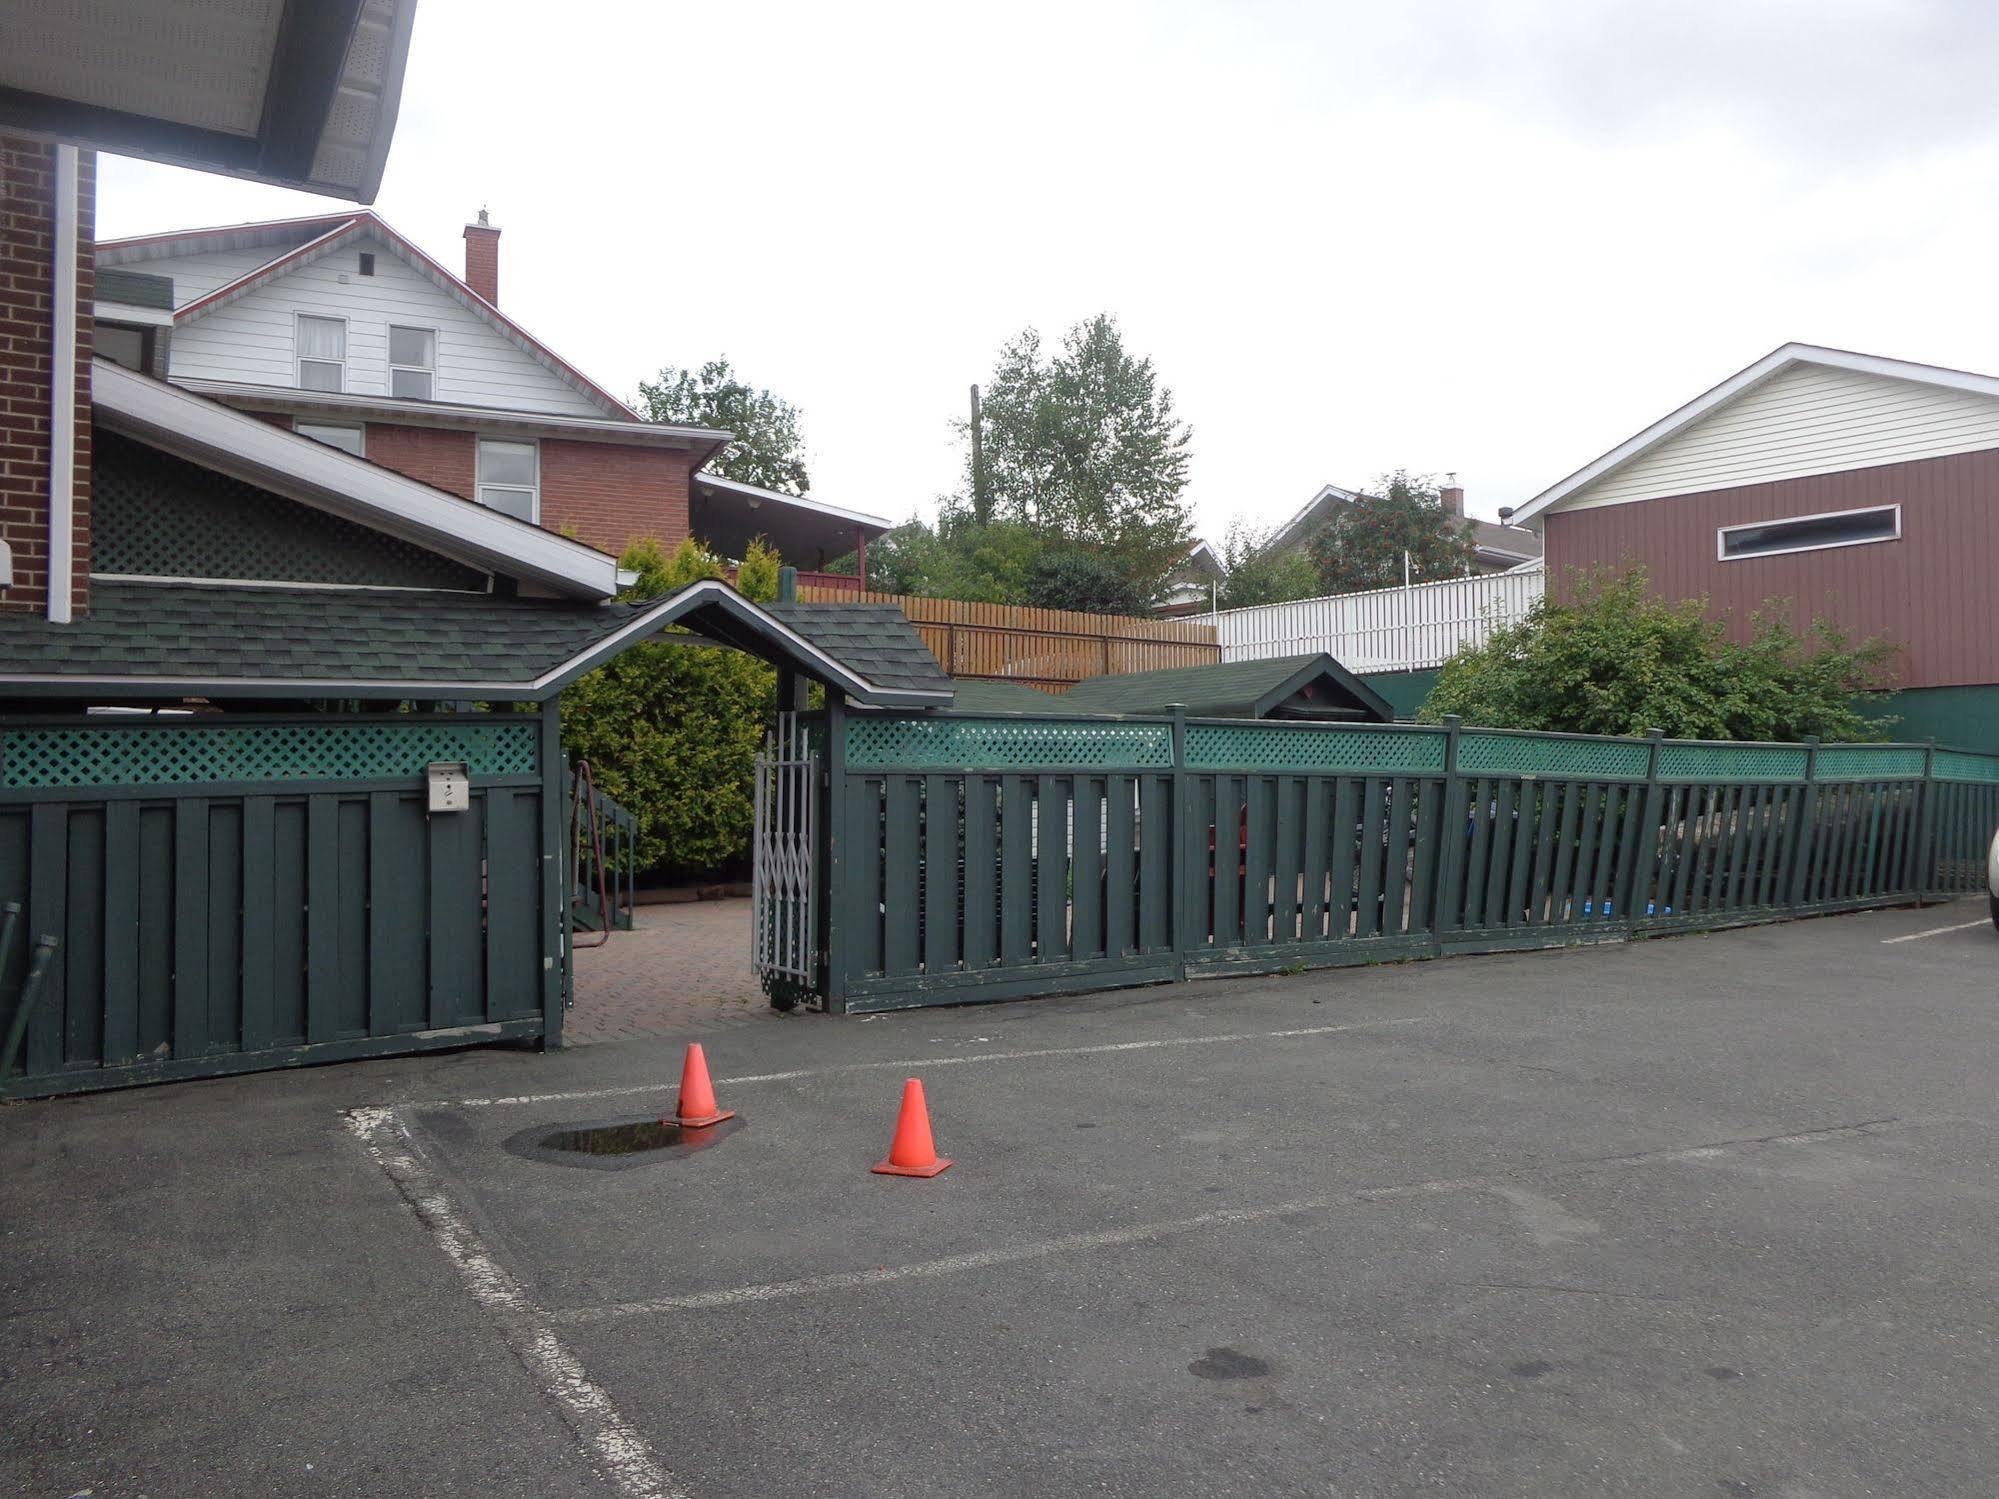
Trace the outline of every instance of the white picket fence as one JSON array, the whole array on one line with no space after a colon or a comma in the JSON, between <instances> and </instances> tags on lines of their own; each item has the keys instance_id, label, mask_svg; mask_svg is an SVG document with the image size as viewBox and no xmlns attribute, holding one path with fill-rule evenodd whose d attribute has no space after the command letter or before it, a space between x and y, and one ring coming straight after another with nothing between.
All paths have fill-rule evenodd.
<instances>
[{"instance_id":1,"label":"white picket fence","mask_svg":"<svg viewBox=\"0 0 1999 1499\"><path fill-rule=\"evenodd\" d=\"M1213 615L1224 660L1246 660L1324 651L1355 672L1389 672L1435 668L1464 646L1482 644L1497 627L1518 621L1545 591L1545 568L1526 570L1224 611Z\"/></svg>"}]
</instances>

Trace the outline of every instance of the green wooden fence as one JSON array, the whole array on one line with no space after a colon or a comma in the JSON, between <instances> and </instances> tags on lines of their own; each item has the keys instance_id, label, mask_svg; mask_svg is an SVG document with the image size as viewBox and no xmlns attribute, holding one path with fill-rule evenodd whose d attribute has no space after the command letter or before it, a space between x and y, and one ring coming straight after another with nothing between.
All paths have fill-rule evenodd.
<instances>
[{"instance_id":1,"label":"green wooden fence","mask_svg":"<svg viewBox=\"0 0 1999 1499\"><path fill-rule=\"evenodd\" d=\"M1757 922L1978 890L1999 812L1999 757L1913 745L1719 744L1401 725L1359 726L1174 719L1049 719L961 714L878 715L835 711L829 724L824 993L831 1010L865 1010L1154 982L1203 971L1257 971L1573 943Z\"/></svg>"},{"instance_id":2,"label":"green wooden fence","mask_svg":"<svg viewBox=\"0 0 1999 1499\"><path fill-rule=\"evenodd\" d=\"M548 784L560 771L553 713L0 719L0 902L23 907L11 951L0 953L0 1034L12 1020L35 942L55 936L55 958L31 1010L20 1058L0 1058L0 1092L30 1095L559 1033L566 892L559 877L561 799ZM434 760L464 761L471 771L471 805L464 813L427 813L424 767Z\"/></svg>"}]
</instances>

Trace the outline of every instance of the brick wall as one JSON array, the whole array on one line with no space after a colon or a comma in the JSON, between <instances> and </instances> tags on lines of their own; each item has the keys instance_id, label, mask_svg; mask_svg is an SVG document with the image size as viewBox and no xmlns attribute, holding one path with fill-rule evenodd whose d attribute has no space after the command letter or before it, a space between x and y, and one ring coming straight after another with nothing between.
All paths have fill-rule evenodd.
<instances>
[{"instance_id":1,"label":"brick wall","mask_svg":"<svg viewBox=\"0 0 1999 1499\"><path fill-rule=\"evenodd\" d=\"M0 588L0 608L39 611L47 604L49 415L56 146L0 134L0 537L12 551L14 586ZM79 613L87 607L90 551L90 405L91 309L94 287L94 217L95 153L79 152L78 312L77 361L69 376L76 382L73 560L73 606Z\"/></svg>"},{"instance_id":2,"label":"brick wall","mask_svg":"<svg viewBox=\"0 0 1999 1499\"><path fill-rule=\"evenodd\" d=\"M653 536L670 549L688 535L690 461L688 453L563 439L544 439L541 444L541 524L616 555L635 537Z\"/></svg>"},{"instance_id":3,"label":"brick wall","mask_svg":"<svg viewBox=\"0 0 1999 1499\"><path fill-rule=\"evenodd\" d=\"M366 458L419 481L467 499L475 498L476 470L476 437L472 432L368 423L364 441Z\"/></svg>"}]
</instances>

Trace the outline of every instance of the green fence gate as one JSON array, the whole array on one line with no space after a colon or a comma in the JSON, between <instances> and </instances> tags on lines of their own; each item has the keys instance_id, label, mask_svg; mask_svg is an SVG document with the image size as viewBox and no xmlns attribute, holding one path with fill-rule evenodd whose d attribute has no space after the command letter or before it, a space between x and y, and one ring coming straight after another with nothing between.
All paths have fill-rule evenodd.
<instances>
[{"instance_id":1,"label":"green fence gate","mask_svg":"<svg viewBox=\"0 0 1999 1499\"><path fill-rule=\"evenodd\" d=\"M560 770L552 712L0 719L0 902L23 907L11 951L0 954L0 1016L13 1017L36 943L55 937L54 961L35 997L20 1057L0 1059L0 1090L14 1097L510 1039L559 1035L566 899L559 863L561 800L548 783ZM425 767L439 760L467 765L471 803L464 812L428 812Z\"/></svg>"},{"instance_id":2,"label":"green fence gate","mask_svg":"<svg viewBox=\"0 0 1999 1499\"><path fill-rule=\"evenodd\" d=\"M822 991L830 1010L863 1010L1155 982L1202 971L1256 971L1570 943L1764 921L1982 889L1986 847L1999 820L1999 757L1913 745L1721 744L1396 725L859 713L835 709L829 718Z\"/></svg>"}]
</instances>

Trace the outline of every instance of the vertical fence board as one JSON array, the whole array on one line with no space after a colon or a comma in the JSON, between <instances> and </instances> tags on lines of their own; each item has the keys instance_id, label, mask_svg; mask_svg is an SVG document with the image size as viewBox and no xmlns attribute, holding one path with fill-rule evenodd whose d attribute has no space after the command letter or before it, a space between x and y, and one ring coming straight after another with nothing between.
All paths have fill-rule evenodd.
<instances>
[{"instance_id":1,"label":"vertical fence board","mask_svg":"<svg viewBox=\"0 0 1999 1499\"><path fill-rule=\"evenodd\" d=\"M908 973L916 970L920 957L919 935L924 914L919 869L920 777L899 774L886 777L886 807L884 840L883 965L887 973Z\"/></svg>"},{"instance_id":2,"label":"vertical fence board","mask_svg":"<svg viewBox=\"0 0 1999 1499\"><path fill-rule=\"evenodd\" d=\"M994 776L968 773L964 780L963 962L969 970L989 966L998 955L998 913L996 901L998 801L997 780Z\"/></svg>"},{"instance_id":3,"label":"vertical fence board","mask_svg":"<svg viewBox=\"0 0 1999 1499\"><path fill-rule=\"evenodd\" d=\"M1379 935L1381 931L1382 872L1384 826L1383 781L1370 775L1364 784L1356 890L1356 935L1363 937Z\"/></svg>"},{"instance_id":4,"label":"vertical fence board","mask_svg":"<svg viewBox=\"0 0 1999 1499\"><path fill-rule=\"evenodd\" d=\"M1036 784L1036 920L1035 935L1037 959L1044 962L1068 957L1069 884L1070 784L1068 778L1042 774Z\"/></svg>"},{"instance_id":5,"label":"vertical fence board","mask_svg":"<svg viewBox=\"0 0 1999 1499\"><path fill-rule=\"evenodd\" d=\"M923 778L924 969L929 975L956 969L960 958L959 907L960 812L957 777L938 774Z\"/></svg>"},{"instance_id":6,"label":"vertical fence board","mask_svg":"<svg viewBox=\"0 0 1999 1499\"><path fill-rule=\"evenodd\" d=\"M1135 926L1136 836L1136 784L1130 775L1111 774L1105 780L1104 952L1109 957L1125 956L1140 944Z\"/></svg>"},{"instance_id":7,"label":"vertical fence board","mask_svg":"<svg viewBox=\"0 0 1999 1499\"><path fill-rule=\"evenodd\" d=\"M241 1042L246 1051L268 1050L274 1045L275 933L277 918L275 907L275 801L270 795L245 797L241 825L242 913L241 974Z\"/></svg>"},{"instance_id":8,"label":"vertical fence board","mask_svg":"<svg viewBox=\"0 0 1999 1499\"><path fill-rule=\"evenodd\" d=\"M140 1007L140 835L141 809L137 801L121 800L105 806L105 840L106 854L102 932L102 1060L108 1067L132 1062L140 1056L139 1029ZM251 938L246 919L246 943Z\"/></svg>"},{"instance_id":9,"label":"vertical fence board","mask_svg":"<svg viewBox=\"0 0 1999 1499\"><path fill-rule=\"evenodd\" d=\"M1105 783L1101 777L1079 774L1074 779L1072 906L1074 912L1070 946L1074 957L1084 959L1104 956L1109 947L1104 924L1104 809Z\"/></svg>"},{"instance_id":10,"label":"vertical fence board","mask_svg":"<svg viewBox=\"0 0 1999 1499\"><path fill-rule=\"evenodd\" d=\"M1173 783L1166 777L1154 774L1139 776L1139 865L1138 914L1140 947L1149 953L1170 950L1175 942L1176 871L1171 857L1175 838L1189 840L1199 835L1199 829L1173 826Z\"/></svg>"},{"instance_id":11,"label":"vertical fence board","mask_svg":"<svg viewBox=\"0 0 1999 1499\"><path fill-rule=\"evenodd\" d=\"M541 840L541 794L535 790L495 788L485 794L484 812L487 835L487 933L484 1019L492 1021L529 1017L541 1009L539 848ZM390 968L390 954L378 950L371 963L386 971L372 992L396 994L407 986L401 966Z\"/></svg>"},{"instance_id":12,"label":"vertical fence board","mask_svg":"<svg viewBox=\"0 0 1999 1499\"><path fill-rule=\"evenodd\" d=\"M173 1056L184 1059L196 1056L207 1048L205 1001L207 989L207 904L208 804L205 799L186 798L175 801L174 846L175 850L174 949L172 997L173 1021Z\"/></svg>"},{"instance_id":13,"label":"vertical fence board","mask_svg":"<svg viewBox=\"0 0 1999 1499\"><path fill-rule=\"evenodd\" d=\"M208 930L206 946L208 980L203 1004L207 1015L205 1026L208 1045L212 1050L233 1051L242 1049L241 999L242 865L242 834L240 806L218 800L210 804L208 834L207 916Z\"/></svg>"},{"instance_id":14,"label":"vertical fence board","mask_svg":"<svg viewBox=\"0 0 1999 1499\"><path fill-rule=\"evenodd\" d=\"M1006 775L1002 782L1001 837L1000 952L1002 963L1011 966L1027 963L1033 954L1034 867L1033 856L1034 781L1024 775Z\"/></svg>"}]
</instances>

